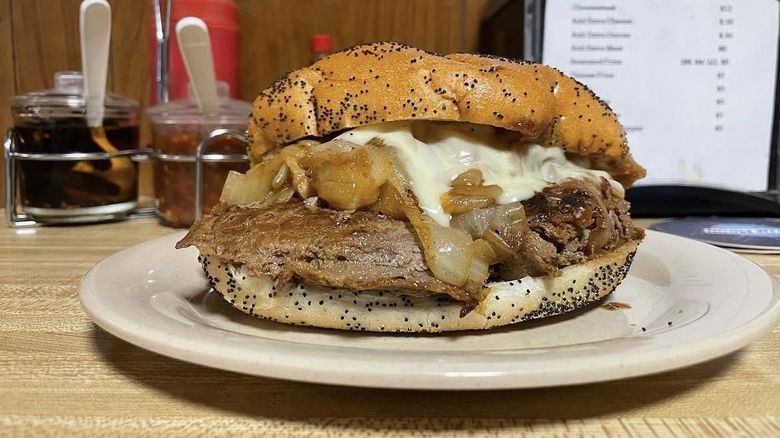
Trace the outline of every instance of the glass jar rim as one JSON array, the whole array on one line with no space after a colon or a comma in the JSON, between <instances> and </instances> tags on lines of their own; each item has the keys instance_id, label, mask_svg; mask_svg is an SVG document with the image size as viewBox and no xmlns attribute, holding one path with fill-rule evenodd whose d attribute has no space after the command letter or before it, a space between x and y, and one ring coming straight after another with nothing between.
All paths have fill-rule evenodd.
<instances>
[{"instance_id":1,"label":"glass jar rim","mask_svg":"<svg viewBox=\"0 0 780 438\"><path fill-rule=\"evenodd\" d=\"M83 93L83 77L81 72L71 71L55 72L55 88L30 92L11 97L11 111L14 116L31 116L35 117L43 115L50 117L71 117L85 115L85 101ZM139 106L139 101L108 92L106 94L105 103L106 117L119 116L137 113Z\"/></svg>"}]
</instances>

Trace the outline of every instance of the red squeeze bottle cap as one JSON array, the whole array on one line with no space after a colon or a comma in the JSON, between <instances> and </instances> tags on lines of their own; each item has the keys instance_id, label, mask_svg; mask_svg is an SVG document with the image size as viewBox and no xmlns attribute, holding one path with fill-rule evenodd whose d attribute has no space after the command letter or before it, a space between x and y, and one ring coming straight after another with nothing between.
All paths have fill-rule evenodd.
<instances>
[{"instance_id":1,"label":"red squeeze bottle cap","mask_svg":"<svg viewBox=\"0 0 780 438\"><path fill-rule=\"evenodd\" d=\"M333 50L332 40L331 36L326 34L318 34L312 36L311 41L311 51L317 53L329 53Z\"/></svg>"}]
</instances>

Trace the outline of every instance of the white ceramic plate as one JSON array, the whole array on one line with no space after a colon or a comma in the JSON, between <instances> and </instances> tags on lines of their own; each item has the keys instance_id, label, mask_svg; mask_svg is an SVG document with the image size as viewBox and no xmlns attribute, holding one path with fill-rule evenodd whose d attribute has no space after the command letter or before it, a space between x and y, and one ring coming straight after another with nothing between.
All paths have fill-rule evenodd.
<instances>
[{"instance_id":1,"label":"white ceramic plate","mask_svg":"<svg viewBox=\"0 0 780 438\"><path fill-rule=\"evenodd\" d=\"M173 244L184 235L177 233L128 248L102 261L86 274L80 288L81 303L88 314L103 329L133 344L167 356L207 366L255 375L311 382L372 387L432 389L479 389L539 387L602 381L661 372L701 362L732 352L759 338L780 320L780 290L776 281L761 268L742 257L710 245L649 230L626 280L604 303L563 316L485 332L468 332L440 335L377 334L345 332L289 326L255 319L229 307L215 292L209 292L194 249L176 250Z\"/></svg>"}]
</instances>

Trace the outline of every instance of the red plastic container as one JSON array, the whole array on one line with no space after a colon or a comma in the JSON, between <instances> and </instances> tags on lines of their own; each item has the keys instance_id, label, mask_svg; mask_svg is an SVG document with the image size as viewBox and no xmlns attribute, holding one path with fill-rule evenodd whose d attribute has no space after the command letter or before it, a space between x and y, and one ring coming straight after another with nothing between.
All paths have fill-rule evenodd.
<instances>
[{"instance_id":1,"label":"red plastic container","mask_svg":"<svg viewBox=\"0 0 780 438\"><path fill-rule=\"evenodd\" d=\"M191 16L201 18L207 25L209 32L214 60L216 79L228 83L230 97L238 97L240 93L239 84L239 67L240 33L237 18L238 5L232 0L168 0L173 2L171 6L170 34L169 39L169 100L187 99L187 87L189 80L179 49L175 34L175 26L180 19ZM156 66L156 47L154 17L150 21L150 66L151 78L155 78ZM152 102L157 104L157 84L152 80Z\"/></svg>"}]
</instances>

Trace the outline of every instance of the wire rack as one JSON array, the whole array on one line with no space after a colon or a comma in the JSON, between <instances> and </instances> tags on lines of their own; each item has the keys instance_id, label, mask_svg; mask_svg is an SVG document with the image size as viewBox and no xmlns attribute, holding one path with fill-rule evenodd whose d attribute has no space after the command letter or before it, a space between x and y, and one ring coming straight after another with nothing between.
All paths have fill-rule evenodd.
<instances>
[{"instance_id":1,"label":"wire rack","mask_svg":"<svg viewBox=\"0 0 780 438\"><path fill-rule=\"evenodd\" d=\"M231 137L246 143L246 138L243 132L231 129L220 128L209 132L199 143L194 154L165 154L153 149L137 149L108 152L30 153L19 151L18 135L11 128L7 133L4 143L6 202L5 209L7 223L13 227L31 227L43 225L68 223L68 215L55 218L42 217L29 213L20 196L20 176L18 167L19 161L41 161L60 162L105 160L120 157L128 157L137 162L167 161L193 163L195 167L194 178L194 218L199 219L203 213L203 164L207 162L241 162L247 160L247 154L225 154L207 153L209 148L218 138ZM136 205L130 209L124 209L120 211L113 211L102 208L96 208L78 215L78 223L102 222L107 220L128 219L156 216L157 212L154 207L140 207ZM63 208L63 214L68 212Z\"/></svg>"}]
</instances>

